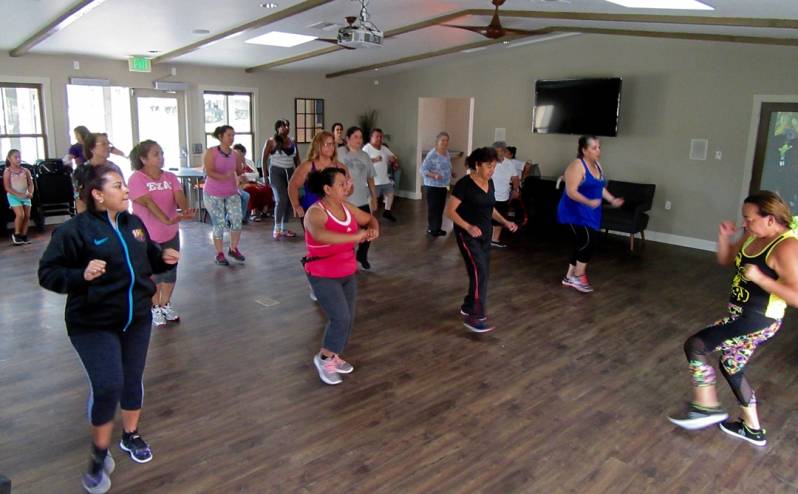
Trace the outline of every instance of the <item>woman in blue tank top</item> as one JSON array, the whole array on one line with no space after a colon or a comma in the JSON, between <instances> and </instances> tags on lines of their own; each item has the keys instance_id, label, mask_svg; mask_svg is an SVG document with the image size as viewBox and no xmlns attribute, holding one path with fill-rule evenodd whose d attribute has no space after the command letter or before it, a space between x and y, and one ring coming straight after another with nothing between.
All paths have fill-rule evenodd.
<instances>
[{"instance_id":1,"label":"woman in blue tank top","mask_svg":"<svg viewBox=\"0 0 798 494\"><path fill-rule=\"evenodd\" d=\"M558 221L568 227L575 239L575 248L569 259L568 271L562 280L562 285L572 287L583 293L593 292L586 274L586 267L591 257L598 231L601 225L601 212L602 198L607 200L613 207L620 207L624 202L622 198L616 198L606 190L606 180L599 160L601 148L599 139L594 136L583 136L579 138L577 159L570 163L565 172L566 189L562 196L558 206Z\"/></svg>"}]
</instances>

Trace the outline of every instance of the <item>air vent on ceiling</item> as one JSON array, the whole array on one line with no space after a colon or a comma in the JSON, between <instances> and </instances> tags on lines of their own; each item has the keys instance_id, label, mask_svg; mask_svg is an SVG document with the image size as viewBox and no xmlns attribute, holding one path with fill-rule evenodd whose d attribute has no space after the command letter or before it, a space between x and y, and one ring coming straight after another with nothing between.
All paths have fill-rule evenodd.
<instances>
[{"instance_id":1,"label":"air vent on ceiling","mask_svg":"<svg viewBox=\"0 0 798 494\"><path fill-rule=\"evenodd\" d=\"M323 31L335 31L342 27L340 24L333 23L331 22L321 21L307 26L308 28Z\"/></svg>"}]
</instances>

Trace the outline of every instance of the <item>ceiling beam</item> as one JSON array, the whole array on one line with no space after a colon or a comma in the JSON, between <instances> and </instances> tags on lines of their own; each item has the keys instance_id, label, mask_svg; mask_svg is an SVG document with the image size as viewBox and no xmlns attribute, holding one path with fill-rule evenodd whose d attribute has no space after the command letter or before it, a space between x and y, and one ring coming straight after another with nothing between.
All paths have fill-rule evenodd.
<instances>
[{"instance_id":1,"label":"ceiling beam","mask_svg":"<svg viewBox=\"0 0 798 494\"><path fill-rule=\"evenodd\" d=\"M516 36L506 36L498 40L488 39L481 41L426 53L413 55L390 61L344 70L326 75L326 78L335 78L362 72L369 71L386 67L403 64L459 52L466 50L484 47L508 41L529 37L531 35L520 35ZM539 30L541 34L547 34L546 28Z\"/></svg>"},{"instance_id":2,"label":"ceiling beam","mask_svg":"<svg viewBox=\"0 0 798 494\"><path fill-rule=\"evenodd\" d=\"M523 11L519 10L500 10L500 18L522 18L611 22L632 22L662 24L679 24L709 26L798 29L798 20L790 20L767 18L688 16L641 14L614 14L592 13ZM458 17L471 16L492 16L495 11L487 9L464 9L385 32L385 37L396 36L447 22ZM336 47L332 47L313 51L244 69L248 73L265 70L313 58L337 51ZM790 39L735 36L726 36L736 38L737 42L791 45ZM685 37L690 33L678 33L686 36L671 36L666 33L662 38L673 38L702 40L704 35L697 35L693 38ZM564 28L559 32L583 32L571 27ZM707 40L724 41L733 40L712 38ZM460 49L467 49L464 44ZM782 40L776 42L766 40ZM637 32L629 29L630 33Z\"/></svg>"},{"instance_id":3,"label":"ceiling beam","mask_svg":"<svg viewBox=\"0 0 798 494\"><path fill-rule=\"evenodd\" d=\"M446 22L467 14L468 10L465 10L443 15L384 32L385 39ZM282 59L252 67L246 68L244 72L251 73L276 67L320 56L337 51L342 48L336 47L328 47L326 48Z\"/></svg>"},{"instance_id":4,"label":"ceiling beam","mask_svg":"<svg viewBox=\"0 0 798 494\"><path fill-rule=\"evenodd\" d=\"M500 17L532 18L539 19L572 20L615 22L627 22L713 26L724 26L741 27L798 29L798 20L766 18L731 17L695 16L684 16L645 14L620 14L528 11L520 10L500 11ZM492 16L494 11L487 9L471 9L469 15Z\"/></svg>"},{"instance_id":5,"label":"ceiling beam","mask_svg":"<svg viewBox=\"0 0 798 494\"><path fill-rule=\"evenodd\" d=\"M257 29L276 22L334 1L335 0L306 0L300 3L269 15L262 17L250 22L234 27L223 32L206 38L191 44L163 54L153 58L151 62L156 63L165 62L187 54L224 39L235 36L249 30Z\"/></svg>"},{"instance_id":6,"label":"ceiling beam","mask_svg":"<svg viewBox=\"0 0 798 494\"><path fill-rule=\"evenodd\" d=\"M44 27L9 52L10 57L20 57L26 54L34 47L68 26L78 19L106 1L107 0L80 0L59 15Z\"/></svg>"},{"instance_id":7,"label":"ceiling beam","mask_svg":"<svg viewBox=\"0 0 798 494\"><path fill-rule=\"evenodd\" d=\"M778 38L696 33L682 32L664 32L637 30L596 28L588 28L572 26L551 26L529 31L529 34L510 37L506 36L498 40L488 40L410 56L398 59L327 74L325 78L334 78L417 61L463 51L470 49L533 36L558 33L572 33L595 34L659 38L725 42L745 43L788 46L798 46L798 38Z\"/></svg>"}]
</instances>

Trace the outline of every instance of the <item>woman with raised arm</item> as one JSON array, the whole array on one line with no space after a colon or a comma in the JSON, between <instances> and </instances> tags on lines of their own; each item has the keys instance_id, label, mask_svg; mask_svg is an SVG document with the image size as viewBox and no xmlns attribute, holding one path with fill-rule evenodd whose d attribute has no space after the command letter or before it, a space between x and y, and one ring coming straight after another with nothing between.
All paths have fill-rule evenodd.
<instances>
[{"instance_id":1,"label":"woman with raised arm","mask_svg":"<svg viewBox=\"0 0 798 494\"><path fill-rule=\"evenodd\" d=\"M727 316L687 339L684 346L692 379L693 397L684 414L668 418L675 424L687 429L699 429L718 423L723 432L759 446L766 445L766 430L760 426L755 393L743 372L756 349L775 335L779 331L787 305L798 307L798 235L795 229L798 223L791 215L789 205L774 192L762 191L749 196L744 200L742 211L744 226L738 240L733 239L740 231L733 221L724 221L719 225L717 259L720 264L726 266L734 265L736 270L731 285ZM720 371L730 386L740 406L740 419L726 422L728 415L721 406L716 393L716 374L708 359L716 351L720 352Z\"/></svg>"}]
</instances>

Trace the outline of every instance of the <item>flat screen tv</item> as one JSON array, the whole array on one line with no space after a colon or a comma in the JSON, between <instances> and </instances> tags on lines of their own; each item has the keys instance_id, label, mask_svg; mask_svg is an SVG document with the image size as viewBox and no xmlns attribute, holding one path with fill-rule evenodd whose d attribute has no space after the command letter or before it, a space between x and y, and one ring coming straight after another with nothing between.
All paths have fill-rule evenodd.
<instances>
[{"instance_id":1,"label":"flat screen tv","mask_svg":"<svg viewBox=\"0 0 798 494\"><path fill-rule=\"evenodd\" d=\"M538 133L573 134L578 135L617 136L621 89L621 78L597 78L588 79L537 80L535 87L535 101L533 113L533 132Z\"/></svg>"}]
</instances>

